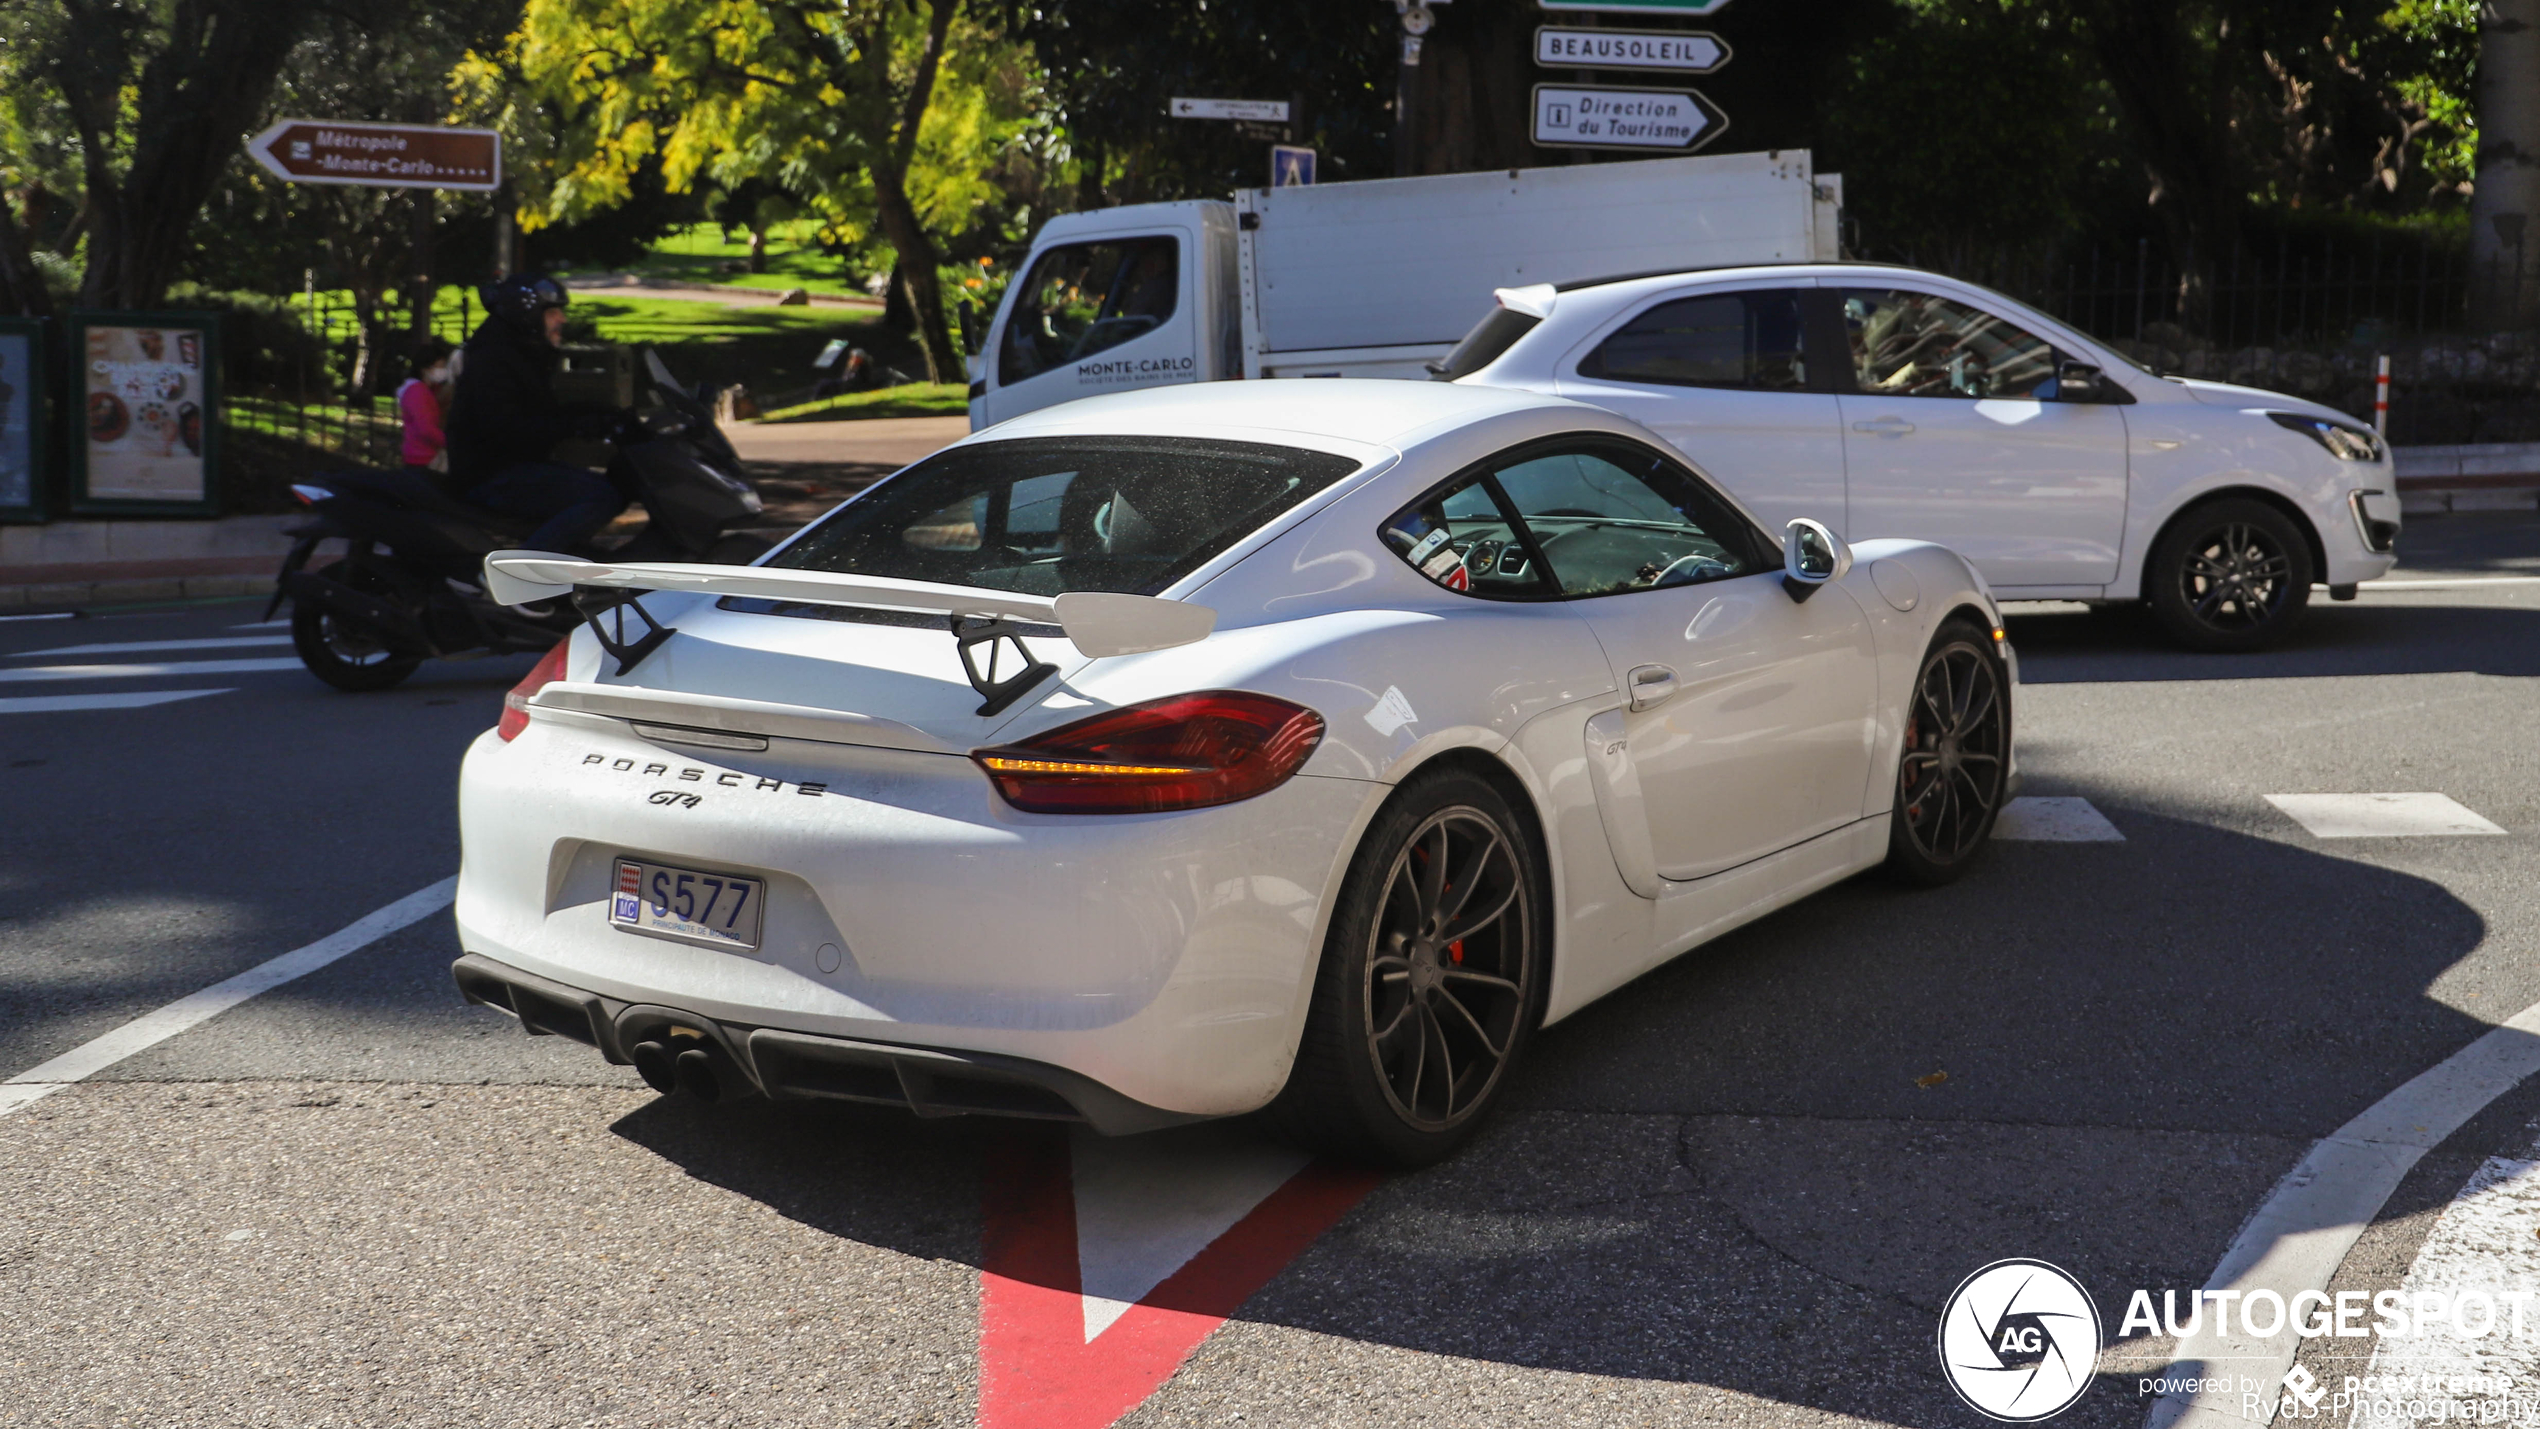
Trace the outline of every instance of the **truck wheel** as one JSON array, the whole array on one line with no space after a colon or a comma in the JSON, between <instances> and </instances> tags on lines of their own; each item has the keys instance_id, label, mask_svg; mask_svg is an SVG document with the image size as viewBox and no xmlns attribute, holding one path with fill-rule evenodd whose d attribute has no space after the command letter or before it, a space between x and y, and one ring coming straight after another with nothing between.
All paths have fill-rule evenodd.
<instances>
[{"instance_id":1,"label":"truck wheel","mask_svg":"<svg viewBox=\"0 0 2540 1429\"><path fill-rule=\"evenodd\" d=\"M2150 553L2146 598L2154 616L2174 640L2190 649L2213 652L2252 652L2281 642L2299 622L2306 607L2314 574L2308 546L2292 520L2270 504L2248 499L2222 499L2192 509L2172 522Z\"/></svg>"},{"instance_id":2,"label":"truck wheel","mask_svg":"<svg viewBox=\"0 0 2540 1429\"><path fill-rule=\"evenodd\" d=\"M421 663L420 657L395 651L384 637L368 627L314 605L295 601L291 621L292 642L306 669L326 683L349 692L372 692L388 689L404 681ZM391 595L384 583L368 577L340 560L320 570L319 575L380 596Z\"/></svg>"},{"instance_id":3,"label":"truck wheel","mask_svg":"<svg viewBox=\"0 0 2540 1429\"><path fill-rule=\"evenodd\" d=\"M1441 1160L1470 1135L1504 1091L1509 1073L1539 1021L1547 968L1541 850L1495 787L1471 773L1447 770L1414 778L1378 814L1359 846L1334 911L1299 1052L1287 1085L1271 1108L1271 1120L1297 1142L1344 1158L1391 1168L1413 1168Z\"/></svg>"}]
</instances>

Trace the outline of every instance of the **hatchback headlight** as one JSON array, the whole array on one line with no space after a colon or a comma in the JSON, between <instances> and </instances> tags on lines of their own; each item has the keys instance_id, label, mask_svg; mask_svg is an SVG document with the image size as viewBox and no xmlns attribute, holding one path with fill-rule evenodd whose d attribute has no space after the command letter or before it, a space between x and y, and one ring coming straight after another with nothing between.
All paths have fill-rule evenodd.
<instances>
[{"instance_id":1,"label":"hatchback headlight","mask_svg":"<svg viewBox=\"0 0 2540 1429\"><path fill-rule=\"evenodd\" d=\"M2279 426L2308 435L2334 456L2343 461L2378 462L2383 458L2384 448L2378 436L2368 429L2295 413L2271 412L2266 415Z\"/></svg>"}]
</instances>

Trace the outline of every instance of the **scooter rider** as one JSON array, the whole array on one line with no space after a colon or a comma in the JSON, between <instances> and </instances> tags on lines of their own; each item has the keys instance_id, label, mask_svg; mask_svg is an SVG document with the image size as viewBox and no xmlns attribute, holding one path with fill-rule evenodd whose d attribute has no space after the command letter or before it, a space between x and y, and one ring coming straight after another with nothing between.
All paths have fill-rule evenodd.
<instances>
[{"instance_id":1,"label":"scooter rider","mask_svg":"<svg viewBox=\"0 0 2540 1429\"><path fill-rule=\"evenodd\" d=\"M551 459L553 446L568 439L603 439L622 432L633 417L618 408L560 404L553 391L569 295L561 282L542 274L522 274L500 279L481 290L488 316L466 342L446 427L451 487L466 501L512 517L542 522L524 540L525 548L590 555L589 541L628 504L628 494L610 477Z\"/></svg>"}]
</instances>

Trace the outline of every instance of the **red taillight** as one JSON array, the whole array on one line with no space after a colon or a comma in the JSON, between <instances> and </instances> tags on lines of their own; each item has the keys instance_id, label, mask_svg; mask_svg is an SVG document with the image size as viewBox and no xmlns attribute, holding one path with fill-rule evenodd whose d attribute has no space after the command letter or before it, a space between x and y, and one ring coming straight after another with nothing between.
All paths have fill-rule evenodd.
<instances>
[{"instance_id":1,"label":"red taillight","mask_svg":"<svg viewBox=\"0 0 2540 1429\"><path fill-rule=\"evenodd\" d=\"M529 722L528 706L531 697L548 684L564 678L569 640L560 640L516 686L506 693L496 729L499 739L509 742L525 731Z\"/></svg>"},{"instance_id":2,"label":"red taillight","mask_svg":"<svg viewBox=\"0 0 2540 1429\"><path fill-rule=\"evenodd\" d=\"M1312 710L1261 694L1216 691L1170 697L1099 714L1012 745L975 751L972 755L1008 804L1029 812L1083 814L1163 812L1229 803L1262 794L1288 779L1311 753L1323 732L1323 720Z\"/></svg>"}]
</instances>

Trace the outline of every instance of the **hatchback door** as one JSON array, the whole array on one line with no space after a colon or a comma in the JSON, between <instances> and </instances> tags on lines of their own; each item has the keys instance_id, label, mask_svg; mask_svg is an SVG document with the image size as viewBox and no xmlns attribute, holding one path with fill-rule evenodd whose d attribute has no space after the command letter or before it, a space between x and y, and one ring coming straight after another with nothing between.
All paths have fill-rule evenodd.
<instances>
[{"instance_id":1,"label":"hatchback door","mask_svg":"<svg viewBox=\"0 0 2540 1429\"><path fill-rule=\"evenodd\" d=\"M2124 532L2127 485L2126 426L2116 406L2056 400L2055 375L2061 356L2052 345L1999 317L1956 299L1911 290L1855 288L1841 291L1844 324L1852 349L1841 406L1848 488L1848 540L1906 537L1936 541L1960 551L1998 588L2099 586L2115 579Z\"/></svg>"},{"instance_id":2,"label":"hatchback door","mask_svg":"<svg viewBox=\"0 0 2540 1429\"><path fill-rule=\"evenodd\" d=\"M1689 472L1649 450L1618 439L1592 439L1524 449L1496 467L1491 476L1528 532L1551 581L1596 635L1629 702L1620 719L1659 876L1689 880L1734 867L1861 818L1874 730L1877 655L1866 616L1840 587L1824 587L1803 603L1784 590L1771 543Z\"/></svg>"},{"instance_id":3,"label":"hatchback door","mask_svg":"<svg viewBox=\"0 0 2540 1429\"><path fill-rule=\"evenodd\" d=\"M1595 340L1574 362L1565 357L1556 392L1620 413L1656 431L1732 492L1773 531L1800 515L1816 519L1846 535L1844 449L1832 368L1840 354L1815 352L1806 341L1808 286L1791 284L1769 288L1679 292L1651 300Z\"/></svg>"}]
</instances>

